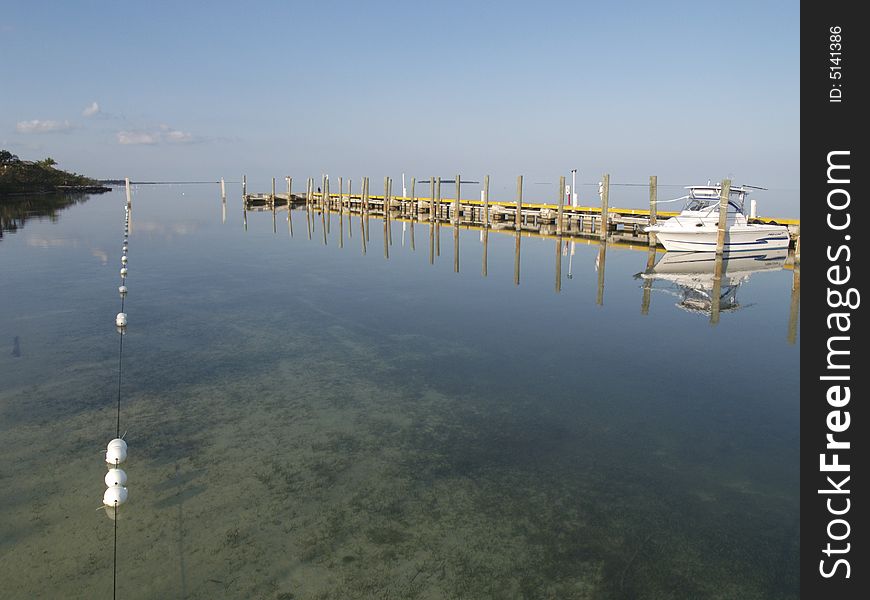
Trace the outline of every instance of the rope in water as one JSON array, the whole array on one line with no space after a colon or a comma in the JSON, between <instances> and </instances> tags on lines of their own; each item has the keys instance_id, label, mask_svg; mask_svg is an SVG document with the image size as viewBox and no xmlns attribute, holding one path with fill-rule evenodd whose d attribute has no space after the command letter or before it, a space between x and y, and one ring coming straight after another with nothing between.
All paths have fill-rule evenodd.
<instances>
[{"instance_id":1,"label":"rope in water","mask_svg":"<svg viewBox=\"0 0 870 600\"><path fill-rule=\"evenodd\" d=\"M124 240L122 265L120 295L120 313L124 315L126 292L126 261L128 242L130 207L129 186L128 189L127 203L125 205ZM116 439L121 437L120 422L121 416L122 383L123 361L123 343L125 335L125 325L119 326L118 382L116 408ZM112 595L113 600L117 599L118 535L118 501L114 501L113 510L113 562Z\"/></svg>"}]
</instances>

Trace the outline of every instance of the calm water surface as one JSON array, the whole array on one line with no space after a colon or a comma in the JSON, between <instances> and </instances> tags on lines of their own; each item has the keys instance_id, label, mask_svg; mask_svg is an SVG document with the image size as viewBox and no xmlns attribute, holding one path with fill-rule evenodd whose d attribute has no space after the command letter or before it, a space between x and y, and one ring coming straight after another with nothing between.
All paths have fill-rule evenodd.
<instances>
[{"instance_id":1,"label":"calm water surface","mask_svg":"<svg viewBox=\"0 0 870 600\"><path fill-rule=\"evenodd\" d=\"M122 598L469 599L798 598L799 341L794 269L780 256L729 265L719 323L713 326L703 293L712 270L669 264L660 252L648 279L646 249L576 243L522 236L517 286L515 234L489 233L485 277L480 231L465 228L459 235L459 273L455 272L453 228L442 226L431 240L429 224L392 222L385 251L383 222L372 218L364 250L360 219L332 216L324 239L324 216L293 210L291 237L286 211L243 214L238 191L231 189L224 216L217 186L140 186L134 194L129 256L128 334L124 337L121 430L127 432L130 499L118 519L117 591ZM105 444L115 435L119 337L115 331L124 212L122 190L77 203L46 217L19 218L0 240L0 577L7 598L111 598L113 582L113 522L101 508Z\"/></svg>"}]
</instances>

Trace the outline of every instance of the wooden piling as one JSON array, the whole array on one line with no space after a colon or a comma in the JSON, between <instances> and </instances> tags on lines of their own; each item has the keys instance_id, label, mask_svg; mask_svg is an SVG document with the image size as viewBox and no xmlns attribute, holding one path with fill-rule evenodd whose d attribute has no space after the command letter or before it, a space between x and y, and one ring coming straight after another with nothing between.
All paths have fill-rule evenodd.
<instances>
[{"instance_id":1,"label":"wooden piling","mask_svg":"<svg viewBox=\"0 0 870 600\"><path fill-rule=\"evenodd\" d=\"M367 176L364 183L365 187L365 234L366 242L370 241L370 232L369 213L370 205L369 207L370 195L370 181Z\"/></svg>"},{"instance_id":2,"label":"wooden piling","mask_svg":"<svg viewBox=\"0 0 870 600\"><path fill-rule=\"evenodd\" d=\"M353 230L352 223L352 179L348 177L347 209L348 207L348 238L351 239Z\"/></svg>"},{"instance_id":3,"label":"wooden piling","mask_svg":"<svg viewBox=\"0 0 870 600\"><path fill-rule=\"evenodd\" d=\"M307 234L309 241L312 239L312 233L313 221L311 213L311 205L313 193L313 178L309 177L307 180L306 197L306 201L305 205L306 209L306 214Z\"/></svg>"},{"instance_id":4,"label":"wooden piling","mask_svg":"<svg viewBox=\"0 0 870 600\"><path fill-rule=\"evenodd\" d=\"M293 177L284 177L287 181L287 226L290 230L290 237L293 237Z\"/></svg>"},{"instance_id":5,"label":"wooden piling","mask_svg":"<svg viewBox=\"0 0 870 600\"><path fill-rule=\"evenodd\" d=\"M389 192L388 188L389 184L389 177L385 176L384 179L384 196L383 205L384 219L388 218L388 200Z\"/></svg>"},{"instance_id":6,"label":"wooden piling","mask_svg":"<svg viewBox=\"0 0 870 600\"><path fill-rule=\"evenodd\" d=\"M387 206L387 211L384 219L388 222L389 244L392 245L392 234L390 214L390 209L392 197L392 180L390 177L388 180L388 192L386 200Z\"/></svg>"},{"instance_id":7,"label":"wooden piling","mask_svg":"<svg viewBox=\"0 0 870 600\"><path fill-rule=\"evenodd\" d=\"M483 219L482 219L484 230L488 229L489 223L489 175L486 175L484 181L484 186Z\"/></svg>"},{"instance_id":8,"label":"wooden piling","mask_svg":"<svg viewBox=\"0 0 870 600\"><path fill-rule=\"evenodd\" d=\"M430 208L429 212L430 222L434 222L435 218L435 179L433 175L429 180L430 186Z\"/></svg>"},{"instance_id":9,"label":"wooden piling","mask_svg":"<svg viewBox=\"0 0 870 600\"><path fill-rule=\"evenodd\" d=\"M651 226L656 224L657 220L657 176L650 176L649 189L650 206L649 225ZM649 235L654 236L654 233Z\"/></svg>"},{"instance_id":10,"label":"wooden piling","mask_svg":"<svg viewBox=\"0 0 870 600\"><path fill-rule=\"evenodd\" d=\"M438 177L436 183L436 197L437 195L436 204L436 223L440 222L439 221L441 205L441 179L442 178Z\"/></svg>"},{"instance_id":11,"label":"wooden piling","mask_svg":"<svg viewBox=\"0 0 870 600\"><path fill-rule=\"evenodd\" d=\"M270 199L272 213L273 229L273 233L277 233L276 208L275 200L276 192L276 180L273 176L272 183Z\"/></svg>"},{"instance_id":12,"label":"wooden piling","mask_svg":"<svg viewBox=\"0 0 870 600\"><path fill-rule=\"evenodd\" d=\"M521 175L517 177L517 198L516 203L515 226L516 232L521 230L522 223L521 219L523 186L523 176Z\"/></svg>"},{"instance_id":13,"label":"wooden piling","mask_svg":"<svg viewBox=\"0 0 870 600\"><path fill-rule=\"evenodd\" d=\"M223 177L221 177L220 182L221 196L222 200L226 200L226 192L225 181Z\"/></svg>"},{"instance_id":14,"label":"wooden piling","mask_svg":"<svg viewBox=\"0 0 870 600\"><path fill-rule=\"evenodd\" d=\"M412 177L411 184L411 207L413 214L413 216L416 220L418 213L418 205L415 193L415 185L416 181L415 177ZM413 236L412 238L412 244L413 242Z\"/></svg>"},{"instance_id":15,"label":"wooden piling","mask_svg":"<svg viewBox=\"0 0 870 600\"><path fill-rule=\"evenodd\" d=\"M329 182L328 176L324 176L323 181L322 193L323 203L323 214L325 223L324 238L324 243L326 243L326 236L330 231L331 218L330 205Z\"/></svg>"},{"instance_id":16,"label":"wooden piling","mask_svg":"<svg viewBox=\"0 0 870 600\"><path fill-rule=\"evenodd\" d=\"M247 188L246 175L243 175L242 182L242 192L243 202L247 200Z\"/></svg>"},{"instance_id":17,"label":"wooden piling","mask_svg":"<svg viewBox=\"0 0 870 600\"><path fill-rule=\"evenodd\" d=\"M321 229L322 233L322 242L324 245L328 245L327 230L327 221L326 221L328 210L323 205L323 199L325 196L324 192L328 184L325 175L322 180L320 196Z\"/></svg>"},{"instance_id":18,"label":"wooden piling","mask_svg":"<svg viewBox=\"0 0 870 600\"><path fill-rule=\"evenodd\" d=\"M453 221L455 225L458 225L460 221L460 207L461 199L460 201L461 191L461 177L458 173L455 177L456 189L456 198L454 203L453 216Z\"/></svg>"},{"instance_id":19,"label":"wooden piling","mask_svg":"<svg viewBox=\"0 0 870 600\"><path fill-rule=\"evenodd\" d=\"M716 251L717 256L721 256L723 252L726 238L727 222L727 210L730 193L731 179L725 179L722 183L720 194L717 238Z\"/></svg>"},{"instance_id":20,"label":"wooden piling","mask_svg":"<svg viewBox=\"0 0 870 600\"><path fill-rule=\"evenodd\" d=\"M126 199L127 207L131 207L132 203L131 184L129 177L125 177L125 187Z\"/></svg>"},{"instance_id":21,"label":"wooden piling","mask_svg":"<svg viewBox=\"0 0 870 600\"><path fill-rule=\"evenodd\" d=\"M559 194L556 228L556 232L557 236L561 236L563 231L564 197L565 199L565 177L561 175L559 182L559 186L558 190Z\"/></svg>"},{"instance_id":22,"label":"wooden piling","mask_svg":"<svg viewBox=\"0 0 870 600\"><path fill-rule=\"evenodd\" d=\"M604 174L602 179L601 202L602 202L600 228L599 234L601 240L606 240L608 226L609 194L609 186L610 178L609 174Z\"/></svg>"}]
</instances>

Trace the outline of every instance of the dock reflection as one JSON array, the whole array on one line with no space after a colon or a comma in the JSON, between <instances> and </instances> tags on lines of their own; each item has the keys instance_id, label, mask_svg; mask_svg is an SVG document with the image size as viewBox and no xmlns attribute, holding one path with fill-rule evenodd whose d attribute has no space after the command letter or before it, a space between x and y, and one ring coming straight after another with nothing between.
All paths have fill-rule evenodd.
<instances>
[{"instance_id":1,"label":"dock reflection","mask_svg":"<svg viewBox=\"0 0 870 600\"><path fill-rule=\"evenodd\" d=\"M451 228L453 244L453 272L461 273L461 244L475 238L481 245L480 277L488 278L490 268L490 243L492 235L513 235L513 282L518 287L521 277L523 238L551 239L554 245L553 288L555 294L562 294L568 280L574 280L574 259L577 245L595 246L595 305L604 307L605 301L606 265L609 248L626 249L645 253L645 267L635 277L641 280L641 315L650 315L654 291L666 292L678 298L675 305L682 310L707 316L712 325L719 323L722 313L732 312L744 307L737 298L738 290L754 272L793 268L793 277L788 324L788 342L796 343L799 318L800 292L800 266L792 265L789 250L725 255L717 261L715 253L667 253L653 243L635 244L618 235L608 235L601 239L599 231L591 230L588 236L553 235L555 228L538 224L534 230L526 228L516 229L513 217L506 221L495 220L485 227L463 220L465 215L448 211L429 212L419 220L400 216L398 210L370 213L367 182L363 182L362 212L352 213L339 203L333 210L311 203L294 207L280 206L245 207L244 226L248 230L248 212L272 211L274 225L276 211L287 210L288 238L293 236L293 210L305 211L308 240L313 239L319 227L320 244L329 245L329 236L338 237L338 248L344 248L345 232L350 240L358 226L362 254L366 255L370 238L371 219L381 219L384 260L394 259L392 232L394 220L402 221L401 248L405 252L415 252L417 227L421 225L428 228L428 263L433 266L440 256L441 226ZM330 212L338 212L336 230L330 233ZM462 234L462 229L479 231L474 238ZM441 191L436 178L433 185L436 199ZM567 256L567 275L562 260Z\"/></svg>"}]
</instances>

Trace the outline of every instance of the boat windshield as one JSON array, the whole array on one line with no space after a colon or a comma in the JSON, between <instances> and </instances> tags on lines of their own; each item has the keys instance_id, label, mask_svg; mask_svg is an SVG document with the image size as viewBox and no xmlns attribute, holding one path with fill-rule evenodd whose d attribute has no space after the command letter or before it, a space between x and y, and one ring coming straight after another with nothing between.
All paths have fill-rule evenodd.
<instances>
[{"instance_id":1,"label":"boat windshield","mask_svg":"<svg viewBox=\"0 0 870 600\"><path fill-rule=\"evenodd\" d=\"M687 203L684 210L691 211L700 211L710 207L718 203L718 199L700 198L690 198Z\"/></svg>"}]
</instances>

